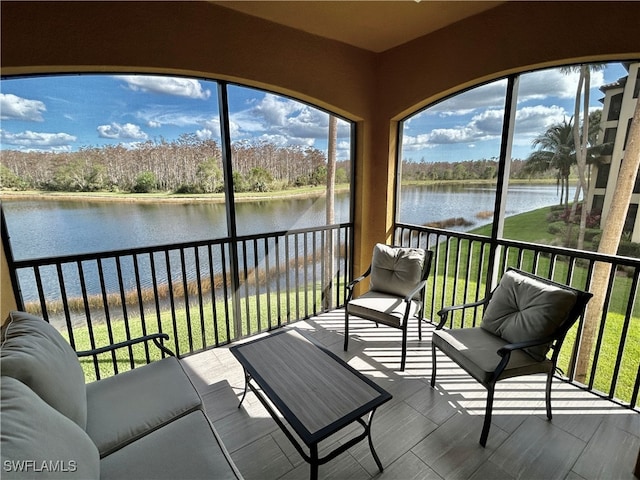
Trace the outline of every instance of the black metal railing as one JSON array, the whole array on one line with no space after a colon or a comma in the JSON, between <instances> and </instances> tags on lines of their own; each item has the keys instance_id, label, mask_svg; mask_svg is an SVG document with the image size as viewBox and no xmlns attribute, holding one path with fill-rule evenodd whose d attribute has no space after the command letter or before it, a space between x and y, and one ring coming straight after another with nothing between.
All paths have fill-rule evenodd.
<instances>
[{"instance_id":1,"label":"black metal railing","mask_svg":"<svg viewBox=\"0 0 640 480\"><path fill-rule=\"evenodd\" d=\"M5 227L3 231L5 250L18 295L19 308L42 316L61 330L76 350L87 350L157 332L170 334L171 349L181 356L226 344L246 336L267 331L342 305L344 298L344 282L351 278L352 224L338 225L239 237L234 241L221 239L81 255L13 261ZM640 384L640 306L638 300L640 260L482 236L446 230L397 223L394 244L432 249L435 254L427 288L426 319L436 319L436 312L444 306L481 300L509 265L589 291L596 261L611 265L604 308L586 376L578 378L576 361L583 320L567 336L559 363L566 379L595 393L637 409ZM160 354L141 345L83 360L89 381L156 360ZM452 317L452 321L472 327L480 322L481 310Z\"/></svg>"},{"instance_id":2,"label":"black metal railing","mask_svg":"<svg viewBox=\"0 0 640 480\"><path fill-rule=\"evenodd\" d=\"M92 349L156 332L168 333L171 339L168 347L180 356L223 345L243 337L270 330L339 306L343 301L344 279L350 277L351 224L329 226L238 237L235 242L225 239L192 242L98 253L14 261L7 238L5 250L17 286L18 308L41 316L60 330L76 351ZM140 344L120 353L110 352L101 357L83 358L88 379L105 377L153 360L161 354Z\"/></svg>"},{"instance_id":3,"label":"black metal railing","mask_svg":"<svg viewBox=\"0 0 640 480\"><path fill-rule=\"evenodd\" d=\"M445 306L473 302L483 298L509 266L515 267L591 292L592 275L597 261L610 265L605 302L587 372L581 376L577 370L578 340L584 327L584 318L577 324L564 343L559 364L566 379L595 393L637 409L640 384L640 304L638 298L640 271L640 259L599 254L591 252L506 240L494 240L484 236L405 224L395 224L395 244L432 249L435 253L427 289L426 318L436 319L436 311ZM474 326L480 323L482 312L475 309L470 315L459 314L451 320L462 326Z\"/></svg>"}]
</instances>

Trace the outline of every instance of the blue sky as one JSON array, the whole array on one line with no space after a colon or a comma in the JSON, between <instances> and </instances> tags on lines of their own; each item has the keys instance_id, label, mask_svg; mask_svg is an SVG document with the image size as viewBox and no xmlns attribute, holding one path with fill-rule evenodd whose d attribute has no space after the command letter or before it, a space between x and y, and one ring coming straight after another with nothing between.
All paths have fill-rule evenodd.
<instances>
[{"instance_id":1,"label":"blue sky","mask_svg":"<svg viewBox=\"0 0 640 480\"><path fill-rule=\"evenodd\" d=\"M133 75L71 75L7 79L2 81L0 97L1 129L1 149L31 150L59 152L74 151L84 147L122 144L131 148L142 142L166 140L173 141L183 134L193 134L199 138L220 140L220 133L217 84L212 81L180 77ZM313 147L325 151L328 132L328 114L303 103L259 90L231 85L228 92L230 107L230 129L232 141L265 141L281 146ZM347 122L339 121L339 156L348 159L350 133Z\"/></svg>"},{"instance_id":2,"label":"blue sky","mask_svg":"<svg viewBox=\"0 0 640 480\"><path fill-rule=\"evenodd\" d=\"M6 79L1 82L0 105L0 148L5 149L50 151L54 152L75 151L83 147L123 144L131 148L144 141L175 140L182 134L193 134L201 138L219 139L218 96L216 82L198 79L162 76L128 75L72 75ZM418 161L455 161L497 157L506 80L480 87L441 103L407 120L403 132L403 158ZM231 85L229 89L231 140L267 141L279 145L307 146L326 151L328 115L322 111L290 99L258 90ZM572 115L577 75L565 75L554 69L521 75L513 158L524 158L529 154L531 139L553 124ZM591 102L593 108L600 107L598 87L624 76L626 72L620 64L610 64L606 69L593 75ZM339 122L339 158L347 159L349 150L349 129L346 122Z\"/></svg>"},{"instance_id":3,"label":"blue sky","mask_svg":"<svg viewBox=\"0 0 640 480\"><path fill-rule=\"evenodd\" d=\"M403 137L403 159L413 161L457 161L487 159L499 156L501 130L507 81L503 80L478 87L439 103L411 117L404 122ZM531 151L531 143L534 138L547 130L550 126L573 116L575 96L579 77L578 73L564 74L558 69L548 69L520 75L512 158L525 159ZM593 72L591 78L590 109L603 108L599 100L604 96L598 87L618 80L628 73L620 63L609 63L603 71Z\"/></svg>"}]
</instances>

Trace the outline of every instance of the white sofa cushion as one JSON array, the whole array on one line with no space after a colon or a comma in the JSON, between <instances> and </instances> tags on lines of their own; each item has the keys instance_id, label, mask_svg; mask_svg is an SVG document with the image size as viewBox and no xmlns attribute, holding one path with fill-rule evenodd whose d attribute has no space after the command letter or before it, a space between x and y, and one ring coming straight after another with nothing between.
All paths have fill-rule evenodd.
<instances>
[{"instance_id":1,"label":"white sofa cushion","mask_svg":"<svg viewBox=\"0 0 640 480\"><path fill-rule=\"evenodd\" d=\"M86 385L87 393L88 414L86 431L95 443L102 458L110 454L137 439L179 417L201 407L202 400L176 357L169 357L145 366L94 382Z\"/></svg>"},{"instance_id":2,"label":"white sofa cushion","mask_svg":"<svg viewBox=\"0 0 640 480\"><path fill-rule=\"evenodd\" d=\"M28 387L17 379L3 376L0 381L1 411L0 438L0 452L2 460L1 475L3 479L23 478L54 479L80 479L87 480L100 478L99 454L96 447L83 429L45 402Z\"/></svg>"},{"instance_id":3,"label":"white sofa cushion","mask_svg":"<svg viewBox=\"0 0 640 480\"><path fill-rule=\"evenodd\" d=\"M196 410L143 437L106 457L101 460L101 480L138 480L144 478L157 480L218 479L233 479L241 477L224 446L203 411Z\"/></svg>"},{"instance_id":4,"label":"white sofa cushion","mask_svg":"<svg viewBox=\"0 0 640 480\"><path fill-rule=\"evenodd\" d=\"M1 375L16 378L28 386L48 404L75 422L82 428L86 428L87 412L85 381L84 373L74 351L69 344L55 328L41 318L22 312L10 312L9 318L1 330L0 367Z\"/></svg>"}]
</instances>

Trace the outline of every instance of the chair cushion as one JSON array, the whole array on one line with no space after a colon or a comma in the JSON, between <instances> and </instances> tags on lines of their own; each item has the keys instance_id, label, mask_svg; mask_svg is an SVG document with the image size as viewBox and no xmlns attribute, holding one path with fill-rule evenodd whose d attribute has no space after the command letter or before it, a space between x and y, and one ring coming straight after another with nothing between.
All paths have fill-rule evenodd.
<instances>
[{"instance_id":1,"label":"chair cushion","mask_svg":"<svg viewBox=\"0 0 640 480\"><path fill-rule=\"evenodd\" d=\"M501 338L490 333L482 328L477 327L446 330L434 330L431 342L479 382L485 384L491 380L494 372L502 358L497 352L500 348L509 343ZM509 362L504 371L497 380L523 375L548 372L553 368L550 360L537 361L523 351L516 350L511 353Z\"/></svg>"},{"instance_id":2,"label":"chair cushion","mask_svg":"<svg viewBox=\"0 0 640 480\"><path fill-rule=\"evenodd\" d=\"M370 290L386 293L403 297L413 290L422 278L425 262L426 253L424 249L399 247L392 247L382 244L376 244L373 251L370 280Z\"/></svg>"},{"instance_id":3,"label":"chair cushion","mask_svg":"<svg viewBox=\"0 0 640 480\"><path fill-rule=\"evenodd\" d=\"M86 432L74 422L48 404L27 386L18 380L11 377L2 377L0 381L1 402L0 447L3 479L23 478L52 479L100 479L100 468L98 451Z\"/></svg>"},{"instance_id":4,"label":"chair cushion","mask_svg":"<svg viewBox=\"0 0 640 480\"><path fill-rule=\"evenodd\" d=\"M486 309L481 323L481 327L511 343L543 338L554 333L559 326L566 320L577 299L576 294L572 291L531 278L514 271L509 270L504 275L494 292ZM538 360L543 360L549 349L549 345L542 345L526 349L528 353Z\"/></svg>"},{"instance_id":5,"label":"chair cushion","mask_svg":"<svg viewBox=\"0 0 640 480\"><path fill-rule=\"evenodd\" d=\"M396 296L374 291L370 291L349 302L347 309L349 314L372 320L387 325L399 328L403 325L403 321L406 308L406 304L403 299ZM422 303L415 300L410 301L409 313L407 319L412 318L417 312Z\"/></svg>"},{"instance_id":6,"label":"chair cushion","mask_svg":"<svg viewBox=\"0 0 640 480\"><path fill-rule=\"evenodd\" d=\"M145 478L158 480L191 479L220 479L241 478L228 453L203 412L199 410L178 419L102 459L101 464L101 479L136 480Z\"/></svg>"},{"instance_id":7,"label":"chair cushion","mask_svg":"<svg viewBox=\"0 0 640 480\"><path fill-rule=\"evenodd\" d=\"M86 431L98 447L101 457L105 456L175 419L201 407L202 403L201 399L176 357L169 357L157 362L107 378L87 384L87 394L88 414Z\"/></svg>"},{"instance_id":8,"label":"chair cushion","mask_svg":"<svg viewBox=\"0 0 640 480\"><path fill-rule=\"evenodd\" d=\"M87 416L86 394L84 373L74 351L69 344L55 328L41 318L22 312L11 312L7 321L1 331L0 365L1 375L16 378L28 386L47 403L85 429Z\"/></svg>"}]
</instances>

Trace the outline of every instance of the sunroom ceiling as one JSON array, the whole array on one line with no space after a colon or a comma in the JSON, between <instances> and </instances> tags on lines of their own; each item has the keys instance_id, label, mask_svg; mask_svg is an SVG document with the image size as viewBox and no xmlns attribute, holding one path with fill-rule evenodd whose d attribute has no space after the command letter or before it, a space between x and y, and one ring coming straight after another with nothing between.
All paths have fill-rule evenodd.
<instances>
[{"instance_id":1,"label":"sunroom ceiling","mask_svg":"<svg viewBox=\"0 0 640 480\"><path fill-rule=\"evenodd\" d=\"M217 5L330 39L335 40L374 52L382 52L497 6L505 1L435 1L429 0L355 1L232 1L212 1Z\"/></svg>"}]
</instances>

